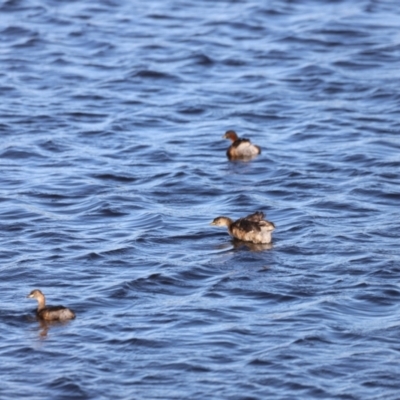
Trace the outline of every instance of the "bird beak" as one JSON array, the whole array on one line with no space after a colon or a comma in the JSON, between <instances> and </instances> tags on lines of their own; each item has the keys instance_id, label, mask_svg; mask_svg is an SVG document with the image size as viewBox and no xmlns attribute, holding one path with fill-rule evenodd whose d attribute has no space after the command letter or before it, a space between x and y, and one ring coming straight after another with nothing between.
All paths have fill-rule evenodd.
<instances>
[{"instance_id":1,"label":"bird beak","mask_svg":"<svg viewBox=\"0 0 400 400\"><path fill-rule=\"evenodd\" d=\"M224 139L226 139L226 135L225 134L221 137Z\"/></svg>"},{"instance_id":2,"label":"bird beak","mask_svg":"<svg viewBox=\"0 0 400 400\"><path fill-rule=\"evenodd\" d=\"M211 223L210 221L210 225L215 225L215 222L213 220Z\"/></svg>"}]
</instances>

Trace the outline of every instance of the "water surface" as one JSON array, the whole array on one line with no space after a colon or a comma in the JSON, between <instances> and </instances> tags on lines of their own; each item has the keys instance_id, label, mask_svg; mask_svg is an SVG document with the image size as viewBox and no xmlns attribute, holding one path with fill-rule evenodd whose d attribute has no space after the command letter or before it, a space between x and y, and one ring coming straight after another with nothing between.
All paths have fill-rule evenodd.
<instances>
[{"instance_id":1,"label":"water surface","mask_svg":"<svg viewBox=\"0 0 400 400\"><path fill-rule=\"evenodd\" d=\"M13 0L0 2L0 167L0 240L1 270L0 350L1 398L60 399L301 399L399 399L400 286L399 205L400 8L396 1L270 1L266 6L256 1L99 1L92 4L77 1ZM276 225L272 248L233 242L225 232L208 225L218 214L237 218L258 210L263 210ZM77 319L69 323L45 325L34 319L34 303L24 297L34 288L41 288L50 303L67 305L77 312ZM229 163L224 154L229 143L220 138L227 129L234 129L262 147L262 155L251 162Z\"/></svg>"}]
</instances>

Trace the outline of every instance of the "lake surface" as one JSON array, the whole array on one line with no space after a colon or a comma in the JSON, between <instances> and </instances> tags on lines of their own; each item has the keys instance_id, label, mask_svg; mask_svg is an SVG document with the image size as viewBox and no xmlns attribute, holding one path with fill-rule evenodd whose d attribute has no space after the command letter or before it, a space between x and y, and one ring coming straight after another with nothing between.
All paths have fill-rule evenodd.
<instances>
[{"instance_id":1,"label":"lake surface","mask_svg":"<svg viewBox=\"0 0 400 400\"><path fill-rule=\"evenodd\" d=\"M0 359L0 399L375 399L400 399L400 180L400 6L397 0L289 1L117 1L1 0L0 5L0 247L1 260ZM212 219L222 214L235 219L261 209L276 226L272 246L253 246L231 240L226 230L209 226ZM34 319L36 303L25 296L34 288L41 288L50 304L64 304L77 312L77 319L67 323L45 324ZM225 153L229 143L221 137L230 128L262 147L262 154L250 162L228 162Z\"/></svg>"}]
</instances>

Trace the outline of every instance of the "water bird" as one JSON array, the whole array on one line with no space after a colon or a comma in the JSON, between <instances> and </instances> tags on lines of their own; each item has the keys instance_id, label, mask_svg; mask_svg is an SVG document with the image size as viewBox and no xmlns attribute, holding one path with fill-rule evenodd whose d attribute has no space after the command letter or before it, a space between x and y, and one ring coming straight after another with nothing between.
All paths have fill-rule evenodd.
<instances>
[{"instance_id":1,"label":"water bird","mask_svg":"<svg viewBox=\"0 0 400 400\"><path fill-rule=\"evenodd\" d=\"M31 293L27 295L27 298L35 298L38 302L38 307L36 313L37 317L44 320L49 321L63 321L75 318L75 313L71 310L63 306L46 306L45 304L46 300L44 295L39 289L31 290Z\"/></svg>"},{"instance_id":2,"label":"water bird","mask_svg":"<svg viewBox=\"0 0 400 400\"><path fill-rule=\"evenodd\" d=\"M250 140L245 138L239 138L237 134L234 130L228 130L222 137L226 139L231 139L232 143L227 151L227 156L229 160L247 160L251 159L255 157L261 153L261 149L259 146L252 144Z\"/></svg>"},{"instance_id":3,"label":"water bird","mask_svg":"<svg viewBox=\"0 0 400 400\"><path fill-rule=\"evenodd\" d=\"M258 211L243 218L241 218L236 221L224 216L216 217L211 223L211 225L220 226L226 226L230 235L237 239L248 242L251 242L257 244L269 244L272 240L272 232L275 228L274 223L266 220L263 212Z\"/></svg>"}]
</instances>

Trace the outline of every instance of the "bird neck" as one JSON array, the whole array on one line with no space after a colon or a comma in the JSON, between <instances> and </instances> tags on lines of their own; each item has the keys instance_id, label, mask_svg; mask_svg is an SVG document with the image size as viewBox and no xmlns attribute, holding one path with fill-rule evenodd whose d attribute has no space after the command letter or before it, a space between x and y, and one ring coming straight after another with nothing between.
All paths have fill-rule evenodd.
<instances>
[{"instance_id":1,"label":"bird neck","mask_svg":"<svg viewBox=\"0 0 400 400\"><path fill-rule=\"evenodd\" d=\"M38 298L37 297L38 305L38 309L36 310L40 311L45 308L45 297L44 295L42 296Z\"/></svg>"},{"instance_id":2,"label":"bird neck","mask_svg":"<svg viewBox=\"0 0 400 400\"><path fill-rule=\"evenodd\" d=\"M226 225L228 229L228 231L231 236L233 236L232 227L232 226L234 222L234 221L229 218L226 218Z\"/></svg>"}]
</instances>

